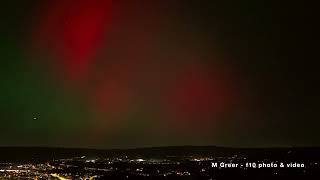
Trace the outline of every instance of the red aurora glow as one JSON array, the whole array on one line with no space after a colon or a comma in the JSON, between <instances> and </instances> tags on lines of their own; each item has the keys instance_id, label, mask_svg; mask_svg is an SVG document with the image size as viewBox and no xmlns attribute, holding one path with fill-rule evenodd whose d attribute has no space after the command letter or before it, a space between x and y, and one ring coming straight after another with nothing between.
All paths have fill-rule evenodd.
<instances>
[{"instance_id":1,"label":"red aurora glow","mask_svg":"<svg viewBox=\"0 0 320 180\"><path fill-rule=\"evenodd\" d=\"M112 8L111 0L70 0L68 1L60 0L49 2L41 15L42 19L36 35L36 40L34 41L49 43L51 49L56 55L58 57L55 64L58 71L67 77L67 79L76 80L80 80L86 76L88 72L94 56L100 43L100 40L104 38L105 33L111 25L111 12Z\"/></svg>"},{"instance_id":2,"label":"red aurora glow","mask_svg":"<svg viewBox=\"0 0 320 180\"><path fill-rule=\"evenodd\" d=\"M235 97L231 83L231 79L226 75L228 74L217 69L208 71L207 69L196 65L190 67L184 68L177 72L172 83L169 87L166 94L166 106L170 115L174 121L174 125L179 126L183 125L185 127L193 126L198 123L206 125L208 124L207 120L212 120L212 118L217 117L228 111L230 109Z\"/></svg>"},{"instance_id":3,"label":"red aurora glow","mask_svg":"<svg viewBox=\"0 0 320 180\"><path fill-rule=\"evenodd\" d=\"M186 57L186 61L175 61L165 47L158 44L164 41L160 38L171 33L170 26L164 23L167 17L163 17L152 11L151 15L146 16L144 11L136 7L127 6L120 12L110 0L58 0L51 1L41 11L40 23L35 28L36 33L33 40L41 51L48 52L50 58L53 71L67 86L69 92L77 91L79 96L91 113L90 122L94 130L104 133L127 120L131 120L129 112L141 112L158 116L165 119L160 122L175 129L182 124L187 127L191 127L198 122L207 126L211 125L209 121L229 110L236 96L230 79L231 75L221 67L204 67L203 59L199 58L199 62L195 61L187 66L186 62L193 59L187 51L175 52L180 57ZM195 49L193 53L197 56L204 52L200 49ZM157 64L161 64L162 69L157 69ZM168 39L168 44L176 39ZM153 111L161 114L146 112L149 110ZM183 46L178 48L184 48L184 43L177 43ZM115 20L115 11L119 15ZM185 41L192 47L192 42ZM148 107L143 110L139 107ZM104 51L99 53L99 49Z\"/></svg>"}]
</instances>

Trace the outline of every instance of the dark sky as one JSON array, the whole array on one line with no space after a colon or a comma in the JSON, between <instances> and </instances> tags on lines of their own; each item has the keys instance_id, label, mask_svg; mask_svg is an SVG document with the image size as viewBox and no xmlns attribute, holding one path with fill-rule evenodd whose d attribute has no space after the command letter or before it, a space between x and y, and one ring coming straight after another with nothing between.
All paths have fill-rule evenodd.
<instances>
[{"instance_id":1,"label":"dark sky","mask_svg":"<svg viewBox=\"0 0 320 180\"><path fill-rule=\"evenodd\" d=\"M0 56L0 96L0 146L47 146L109 148L126 148L148 146L189 145L211 145L245 147L278 146L320 146L319 115L318 66L313 62L318 60L314 15L312 5L300 2L299 4L251 0L239 1L168 1L143 1L79 0L17 1L1 1Z\"/></svg>"}]
</instances>

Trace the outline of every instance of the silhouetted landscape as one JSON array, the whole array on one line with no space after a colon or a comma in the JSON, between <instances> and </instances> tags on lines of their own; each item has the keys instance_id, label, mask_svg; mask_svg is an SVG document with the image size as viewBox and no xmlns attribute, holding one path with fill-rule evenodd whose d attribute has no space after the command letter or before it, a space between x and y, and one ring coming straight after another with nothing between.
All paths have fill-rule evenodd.
<instances>
[{"instance_id":1,"label":"silhouetted landscape","mask_svg":"<svg viewBox=\"0 0 320 180\"><path fill-rule=\"evenodd\" d=\"M84 179L88 178L105 179L197 179L219 179L244 177L264 179L281 179L285 178L298 179L304 177L312 177L318 175L320 158L319 156L320 148L234 148L211 146L176 146L172 147L158 147L127 149L112 149L108 150L94 149L58 148L28 147L4 147L0 148L0 165L1 169L0 174L2 178L24 178L53 179L57 178L74 179ZM282 162L285 167L279 167ZM232 166L237 164L237 168Z\"/></svg>"},{"instance_id":2,"label":"silhouetted landscape","mask_svg":"<svg viewBox=\"0 0 320 180\"><path fill-rule=\"evenodd\" d=\"M96 149L68 148L58 148L36 147L0 147L0 160L3 162L20 162L37 161L41 162L56 159L80 156L97 157L110 157L127 155L132 157L139 156L147 158L163 158L169 156L187 157L188 156L226 156L224 157L232 156L236 154L245 156L253 159L266 158L277 159L282 158L288 160L320 160L320 148L314 148L310 147L304 148L301 147L295 148L234 148L211 146L173 146L171 147L155 147L145 148L123 149L112 149L108 150Z\"/></svg>"}]
</instances>

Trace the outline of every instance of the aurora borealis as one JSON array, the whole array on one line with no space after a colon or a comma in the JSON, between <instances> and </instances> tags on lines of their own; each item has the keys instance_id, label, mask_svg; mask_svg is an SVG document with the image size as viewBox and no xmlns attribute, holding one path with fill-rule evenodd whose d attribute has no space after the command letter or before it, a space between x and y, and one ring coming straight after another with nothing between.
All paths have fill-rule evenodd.
<instances>
[{"instance_id":1,"label":"aurora borealis","mask_svg":"<svg viewBox=\"0 0 320 180\"><path fill-rule=\"evenodd\" d=\"M1 111L0 146L54 146L73 147L118 148L149 146L184 145L259 146L286 146L319 145L320 141L313 138L319 134L316 128L319 124L316 120L311 101L304 96L306 89L311 88L307 80L308 72L301 71L298 57L307 51L304 45L306 40L301 37L302 29L297 28L290 18L295 18L293 7L286 7L280 4L266 4L253 1L222 3L207 1L148 1L76 0L38 1L34 0L26 2L15 1L3 3L1 7L2 26L0 38L1 66Z\"/></svg>"}]
</instances>

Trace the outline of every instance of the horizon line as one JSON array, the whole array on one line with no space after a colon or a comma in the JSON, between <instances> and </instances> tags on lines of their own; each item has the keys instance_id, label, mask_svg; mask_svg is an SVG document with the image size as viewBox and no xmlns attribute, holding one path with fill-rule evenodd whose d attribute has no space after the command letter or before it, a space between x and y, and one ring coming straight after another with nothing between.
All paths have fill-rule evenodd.
<instances>
[{"instance_id":1,"label":"horizon line","mask_svg":"<svg viewBox=\"0 0 320 180\"><path fill-rule=\"evenodd\" d=\"M143 149L162 148L173 148L192 147L194 148L209 147L235 149L281 149L300 148L320 148L320 146L261 146L251 147L245 146L241 147L235 146L228 146L208 145L181 145L153 146L130 147L126 148L105 148L85 147L81 147L53 146L34 146L36 145L24 146L20 145L16 146L10 145L12 146L7 146L0 145L0 149L3 148L34 148L53 149L69 149L98 150L134 150Z\"/></svg>"}]
</instances>

